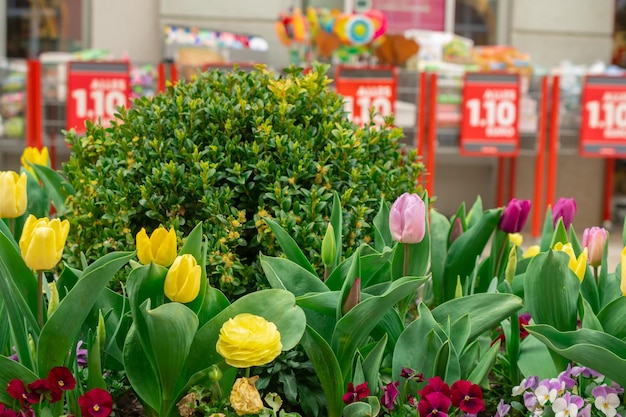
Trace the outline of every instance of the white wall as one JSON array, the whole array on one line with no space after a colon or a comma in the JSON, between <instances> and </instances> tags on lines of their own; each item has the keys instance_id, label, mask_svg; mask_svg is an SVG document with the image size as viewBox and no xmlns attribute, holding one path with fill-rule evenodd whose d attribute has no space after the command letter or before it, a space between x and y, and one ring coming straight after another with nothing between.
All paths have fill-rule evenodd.
<instances>
[{"instance_id":1,"label":"white wall","mask_svg":"<svg viewBox=\"0 0 626 417\"><path fill-rule=\"evenodd\" d=\"M115 58L120 58L126 51L133 62L157 62L161 59L162 43L163 39L158 20L158 0L92 0L91 15L91 47L110 51Z\"/></svg>"},{"instance_id":2,"label":"white wall","mask_svg":"<svg viewBox=\"0 0 626 417\"><path fill-rule=\"evenodd\" d=\"M615 0L514 0L511 15L510 42L522 51L531 54L533 63L548 68L566 60L579 64L590 64L599 60L608 63L611 57L614 12Z\"/></svg>"}]
</instances>

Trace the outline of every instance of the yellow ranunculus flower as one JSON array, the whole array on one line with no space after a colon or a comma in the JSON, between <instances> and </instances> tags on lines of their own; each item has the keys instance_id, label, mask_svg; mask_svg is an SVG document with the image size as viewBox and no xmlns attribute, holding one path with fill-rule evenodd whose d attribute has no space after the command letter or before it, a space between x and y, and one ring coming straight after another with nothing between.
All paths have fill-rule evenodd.
<instances>
[{"instance_id":1,"label":"yellow ranunculus flower","mask_svg":"<svg viewBox=\"0 0 626 417\"><path fill-rule=\"evenodd\" d=\"M27 177L25 173L19 175L13 171L0 171L0 218L17 218L25 213L27 206Z\"/></svg>"},{"instance_id":2,"label":"yellow ranunculus flower","mask_svg":"<svg viewBox=\"0 0 626 417\"><path fill-rule=\"evenodd\" d=\"M538 245L532 245L523 253L522 257L525 258L530 258L535 256L540 253L540 246Z\"/></svg>"},{"instance_id":3,"label":"yellow ranunculus flower","mask_svg":"<svg viewBox=\"0 0 626 417\"><path fill-rule=\"evenodd\" d=\"M259 393L256 388L255 384L259 377L257 375L250 378L238 378L233 385L230 395L230 402L231 406L238 416L256 414L260 413L263 409L263 404Z\"/></svg>"},{"instance_id":4,"label":"yellow ranunculus flower","mask_svg":"<svg viewBox=\"0 0 626 417\"><path fill-rule=\"evenodd\" d=\"M47 147L43 147L41 150L36 147L26 147L24 150L20 159L22 166L36 177L36 175L33 169L28 163L49 166L49 155Z\"/></svg>"},{"instance_id":5,"label":"yellow ranunculus flower","mask_svg":"<svg viewBox=\"0 0 626 417\"><path fill-rule=\"evenodd\" d=\"M626 247L624 247L621 253L621 266L620 264L621 280L620 289L623 296L626 296Z\"/></svg>"},{"instance_id":6,"label":"yellow ranunculus flower","mask_svg":"<svg viewBox=\"0 0 626 417\"><path fill-rule=\"evenodd\" d=\"M190 254L186 254L176 257L166 276L164 286L164 294L172 301L183 303L188 303L192 301L198 296L201 284L201 267L197 263L196 259Z\"/></svg>"},{"instance_id":7,"label":"yellow ranunculus flower","mask_svg":"<svg viewBox=\"0 0 626 417\"><path fill-rule=\"evenodd\" d=\"M53 269L61 259L68 234L70 226L68 220L64 220L43 218L39 219L30 214L24 225L19 243L22 256L27 266L34 271Z\"/></svg>"},{"instance_id":8,"label":"yellow ranunculus flower","mask_svg":"<svg viewBox=\"0 0 626 417\"><path fill-rule=\"evenodd\" d=\"M523 235L520 233L513 233L509 234L509 241L514 245L518 247L519 247L522 245L523 241Z\"/></svg>"},{"instance_id":9,"label":"yellow ranunculus flower","mask_svg":"<svg viewBox=\"0 0 626 417\"><path fill-rule=\"evenodd\" d=\"M223 324L216 346L216 350L230 366L241 368L264 365L275 359L280 353L282 348L281 337L276 325L262 317L246 313L231 318Z\"/></svg>"},{"instance_id":10,"label":"yellow ranunculus flower","mask_svg":"<svg viewBox=\"0 0 626 417\"><path fill-rule=\"evenodd\" d=\"M581 282L583 281L586 272L587 266L588 251L585 247L577 259L573 249L571 243L564 244L560 242L555 244L554 249L560 251L567 253L570 258L568 266L576 275Z\"/></svg>"},{"instance_id":11,"label":"yellow ranunculus flower","mask_svg":"<svg viewBox=\"0 0 626 417\"><path fill-rule=\"evenodd\" d=\"M158 227L149 238L144 227L136 236L137 255L139 260L142 264L146 265L152 262L162 266L167 267L171 265L176 257L177 253L176 240L176 234L173 228L170 228L169 232L163 227Z\"/></svg>"}]
</instances>

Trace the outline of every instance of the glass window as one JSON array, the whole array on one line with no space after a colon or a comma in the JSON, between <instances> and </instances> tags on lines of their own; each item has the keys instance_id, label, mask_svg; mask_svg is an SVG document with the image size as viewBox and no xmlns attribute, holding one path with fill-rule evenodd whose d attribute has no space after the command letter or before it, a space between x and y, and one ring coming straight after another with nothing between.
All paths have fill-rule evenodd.
<instances>
[{"instance_id":1,"label":"glass window","mask_svg":"<svg viewBox=\"0 0 626 417\"><path fill-rule=\"evenodd\" d=\"M497 1L493 0L456 0L455 5L455 23L454 30L456 34L473 40L476 45L492 45L496 43L496 27Z\"/></svg>"}]
</instances>

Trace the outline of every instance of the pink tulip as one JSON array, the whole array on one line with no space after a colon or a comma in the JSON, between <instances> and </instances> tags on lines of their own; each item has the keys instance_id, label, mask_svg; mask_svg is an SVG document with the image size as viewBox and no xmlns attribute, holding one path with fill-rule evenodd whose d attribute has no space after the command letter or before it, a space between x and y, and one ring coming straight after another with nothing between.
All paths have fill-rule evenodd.
<instances>
[{"instance_id":1,"label":"pink tulip","mask_svg":"<svg viewBox=\"0 0 626 417\"><path fill-rule=\"evenodd\" d=\"M392 237L396 242L413 244L421 242L425 235L426 224L425 219L425 204L418 194L404 193L391 206L389 218L389 226Z\"/></svg>"},{"instance_id":2,"label":"pink tulip","mask_svg":"<svg viewBox=\"0 0 626 417\"><path fill-rule=\"evenodd\" d=\"M582 245L588 249L588 261L591 266L596 267L601 264L604 250L607 238L607 231L603 228L595 226L591 228L586 228L583 233L583 238Z\"/></svg>"}]
</instances>

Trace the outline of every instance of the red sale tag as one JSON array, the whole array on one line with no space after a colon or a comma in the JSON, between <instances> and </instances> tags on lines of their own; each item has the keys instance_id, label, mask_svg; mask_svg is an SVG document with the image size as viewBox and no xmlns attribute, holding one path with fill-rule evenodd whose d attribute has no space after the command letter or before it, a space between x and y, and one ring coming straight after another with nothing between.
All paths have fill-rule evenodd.
<instances>
[{"instance_id":1,"label":"red sale tag","mask_svg":"<svg viewBox=\"0 0 626 417\"><path fill-rule=\"evenodd\" d=\"M344 108L351 121L360 126L364 126L370 124L370 111L374 107L375 116L373 122L377 125L383 125L383 117L393 114L395 109L397 78L395 69L356 68L338 67L335 82L336 92L344 97Z\"/></svg>"},{"instance_id":2,"label":"red sale tag","mask_svg":"<svg viewBox=\"0 0 626 417\"><path fill-rule=\"evenodd\" d=\"M519 75L514 74L484 73L466 73L463 91L462 118L460 137L461 153L467 156L516 156L519 151L519 131L518 127L520 95Z\"/></svg>"},{"instance_id":3,"label":"red sale tag","mask_svg":"<svg viewBox=\"0 0 626 417\"><path fill-rule=\"evenodd\" d=\"M68 130L73 128L80 133L84 132L86 120L100 123L104 126L108 126L113 118L118 106L129 106L130 88L129 66L127 62L69 62L68 67L68 82L66 126Z\"/></svg>"},{"instance_id":4,"label":"red sale tag","mask_svg":"<svg viewBox=\"0 0 626 417\"><path fill-rule=\"evenodd\" d=\"M585 79L581 99L581 109L582 115L581 119L579 149L582 156L615 157L626 157L626 77L588 76Z\"/></svg>"}]
</instances>

